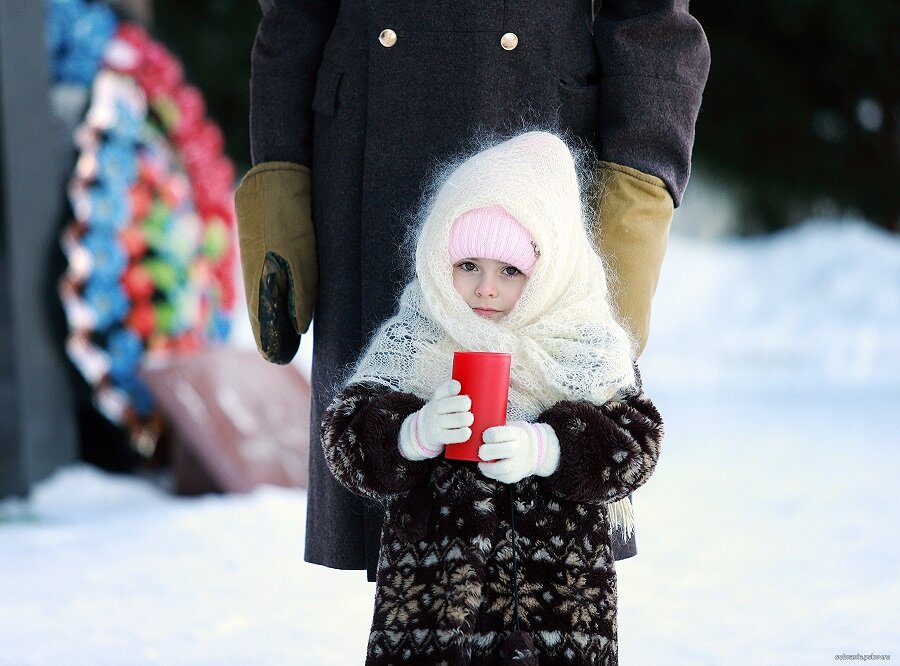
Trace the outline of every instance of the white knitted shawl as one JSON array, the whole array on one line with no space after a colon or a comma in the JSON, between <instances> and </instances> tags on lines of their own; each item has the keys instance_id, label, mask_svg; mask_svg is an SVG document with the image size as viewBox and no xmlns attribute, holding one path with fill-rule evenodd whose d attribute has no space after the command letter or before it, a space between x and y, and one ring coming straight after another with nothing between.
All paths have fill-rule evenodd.
<instances>
[{"instance_id":1,"label":"white knitted shawl","mask_svg":"<svg viewBox=\"0 0 900 666\"><path fill-rule=\"evenodd\" d=\"M573 158L566 144L553 134L531 131L484 150L460 163L437 190L419 230L415 256L416 276L402 293L398 312L380 327L347 383L371 382L429 399L436 387L450 378L454 350L510 352L512 357L509 397L508 420L535 421L540 413L562 400L601 404L635 385L631 340L614 318L609 302L604 266L588 238ZM474 313L453 286L449 245L452 222L464 211L499 204L530 231L541 254L516 306L500 321L491 321ZM612 522L631 532L631 505L626 498L609 507Z\"/></svg>"}]
</instances>

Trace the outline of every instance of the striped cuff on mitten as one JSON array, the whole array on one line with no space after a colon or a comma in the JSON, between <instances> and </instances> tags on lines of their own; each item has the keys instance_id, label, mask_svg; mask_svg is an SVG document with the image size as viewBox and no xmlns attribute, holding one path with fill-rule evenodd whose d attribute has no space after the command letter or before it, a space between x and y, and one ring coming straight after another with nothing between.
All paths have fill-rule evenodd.
<instances>
[{"instance_id":1,"label":"striped cuff on mitten","mask_svg":"<svg viewBox=\"0 0 900 666\"><path fill-rule=\"evenodd\" d=\"M415 412L407 417L402 424L398 438L398 445L401 455L408 460L413 461L419 461L434 458L440 455L442 449L434 450L424 445L421 440L419 433L418 422L419 412Z\"/></svg>"},{"instance_id":2,"label":"striped cuff on mitten","mask_svg":"<svg viewBox=\"0 0 900 666\"><path fill-rule=\"evenodd\" d=\"M550 425L543 423L530 423L529 425L536 440L537 454L537 458L535 472L537 476L547 477L554 473L559 466L560 450L559 442L554 430Z\"/></svg>"}]
</instances>

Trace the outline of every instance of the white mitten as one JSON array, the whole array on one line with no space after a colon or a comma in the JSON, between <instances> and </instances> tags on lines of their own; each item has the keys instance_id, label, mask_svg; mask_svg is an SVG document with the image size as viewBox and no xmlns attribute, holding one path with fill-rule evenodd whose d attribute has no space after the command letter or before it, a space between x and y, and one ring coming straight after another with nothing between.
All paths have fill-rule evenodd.
<instances>
[{"instance_id":1,"label":"white mitten","mask_svg":"<svg viewBox=\"0 0 900 666\"><path fill-rule=\"evenodd\" d=\"M451 380L436 389L431 399L418 411L407 417L401 427L398 442L401 455L408 460L418 461L436 457L442 453L446 444L466 442L471 436L471 426L475 419L471 411L471 399L466 395L459 395L461 384L455 380Z\"/></svg>"},{"instance_id":2,"label":"white mitten","mask_svg":"<svg viewBox=\"0 0 900 666\"><path fill-rule=\"evenodd\" d=\"M479 463L478 467L485 476L509 484L515 483L531 475L550 476L558 467L560 452L559 441L552 427L543 423L529 423L522 421L516 421L503 426L498 426L487 429L483 435L483 443L479 450L479 457L487 462Z\"/></svg>"}]
</instances>

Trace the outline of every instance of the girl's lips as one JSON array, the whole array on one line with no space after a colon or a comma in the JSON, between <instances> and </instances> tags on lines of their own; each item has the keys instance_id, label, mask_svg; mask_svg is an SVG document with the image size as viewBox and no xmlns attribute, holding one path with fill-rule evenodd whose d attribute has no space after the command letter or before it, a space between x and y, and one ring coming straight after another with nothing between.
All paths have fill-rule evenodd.
<instances>
[{"instance_id":1,"label":"girl's lips","mask_svg":"<svg viewBox=\"0 0 900 666\"><path fill-rule=\"evenodd\" d=\"M472 308L476 313L483 316L489 316L495 314L502 312L501 311L489 308Z\"/></svg>"}]
</instances>

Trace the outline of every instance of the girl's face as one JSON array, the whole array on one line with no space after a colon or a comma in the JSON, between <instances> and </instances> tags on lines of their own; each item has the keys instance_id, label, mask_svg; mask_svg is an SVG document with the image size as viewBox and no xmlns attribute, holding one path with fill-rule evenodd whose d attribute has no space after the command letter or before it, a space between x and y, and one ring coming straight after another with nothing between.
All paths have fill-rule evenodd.
<instances>
[{"instance_id":1,"label":"girl's face","mask_svg":"<svg viewBox=\"0 0 900 666\"><path fill-rule=\"evenodd\" d=\"M483 258L467 258L456 263L453 268L453 286L477 315L494 320L499 320L510 312L518 300L528 279L526 275L513 266L496 260Z\"/></svg>"}]
</instances>

